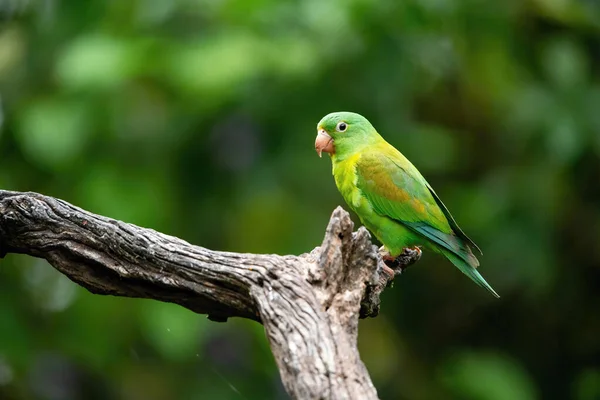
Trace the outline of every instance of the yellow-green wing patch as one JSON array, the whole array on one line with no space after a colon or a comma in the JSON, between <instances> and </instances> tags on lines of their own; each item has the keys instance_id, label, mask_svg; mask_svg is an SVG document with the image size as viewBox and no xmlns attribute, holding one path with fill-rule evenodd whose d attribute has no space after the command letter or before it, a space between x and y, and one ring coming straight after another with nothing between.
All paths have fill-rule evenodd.
<instances>
[{"instance_id":1,"label":"yellow-green wing patch","mask_svg":"<svg viewBox=\"0 0 600 400\"><path fill-rule=\"evenodd\" d=\"M359 188L381 214L405 222L423 222L445 233L451 233L452 230L446 218L426 185L422 183L408 171L398 165L386 156L363 154L356 167L358 178L357 184Z\"/></svg>"},{"instance_id":2,"label":"yellow-green wing patch","mask_svg":"<svg viewBox=\"0 0 600 400\"><path fill-rule=\"evenodd\" d=\"M460 229L445 207L430 188L426 181L414 166L394 149L392 154L363 154L356 167L358 178L357 185L364 195L370 202L375 212L393 219L403 224L412 230L443 247L453 252L475 266L479 264L466 243L472 243Z\"/></svg>"}]
</instances>

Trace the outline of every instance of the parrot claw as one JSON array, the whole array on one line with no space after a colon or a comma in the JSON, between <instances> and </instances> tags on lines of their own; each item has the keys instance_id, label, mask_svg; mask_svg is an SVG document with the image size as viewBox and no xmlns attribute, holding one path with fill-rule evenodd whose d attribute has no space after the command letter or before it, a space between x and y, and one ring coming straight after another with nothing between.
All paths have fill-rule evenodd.
<instances>
[{"instance_id":1,"label":"parrot claw","mask_svg":"<svg viewBox=\"0 0 600 400\"><path fill-rule=\"evenodd\" d=\"M379 250L382 259L384 263L387 268L393 270L395 274L399 274L403 272L407 267L413 264L420 259L422 255L422 251L420 247L416 246L411 248L404 248L402 253L395 257L390 255L389 251L382 246Z\"/></svg>"},{"instance_id":2,"label":"parrot claw","mask_svg":"<svg viewBox=\"0 0 600 400\"><path fill-rule=\"evenodd\" d=\"M388 280L393 280L394 276L395 278L396 273L393 269L389 267L384 263L382 270L387 276L388 274Z\"/></svg>"},{"instance_id":3,"label":"parrot claw","mask_svg":"<svg viewBox=\"0 0 600 400\"><path fill-rule=\"evenodd\" d=\"M416 261L420 259L422 254L422 250L421 250L420 246L416 246L412 248L405 248L403 251L403 253L412 253L412 254Z\"/></svg>"}]
</instances>

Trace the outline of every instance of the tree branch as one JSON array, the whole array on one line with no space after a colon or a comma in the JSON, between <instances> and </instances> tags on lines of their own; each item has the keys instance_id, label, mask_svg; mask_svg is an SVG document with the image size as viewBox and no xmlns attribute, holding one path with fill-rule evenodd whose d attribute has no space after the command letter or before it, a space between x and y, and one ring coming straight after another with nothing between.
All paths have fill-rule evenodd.
<instances>
[{"instance_id":1,"label":"tree branch","mask_svg":"<svg viewBox=\"0 0 600 400\"><path fill-rule=\"evenodd\" d=\"M357 350L358 319L377 316L380 305L379 295L394 277L383 264L376 247L371 244L369 233L362 227L355 233L348 213L339 207L332 214L322 245L308 254L293 256L244 254L214 251L192 245L178 238L88 212L61 200L35 193L0 191L0 258L9 253L20 253L46 259L56 269L93 293L145 298L176 303L216 321L224 321L234 316L252 319L263 323L285 387L294 399L377 399L377 394ZM406 252L401 260L400 269L416 261L419 254Z\"/></svg>"}]
</instances>

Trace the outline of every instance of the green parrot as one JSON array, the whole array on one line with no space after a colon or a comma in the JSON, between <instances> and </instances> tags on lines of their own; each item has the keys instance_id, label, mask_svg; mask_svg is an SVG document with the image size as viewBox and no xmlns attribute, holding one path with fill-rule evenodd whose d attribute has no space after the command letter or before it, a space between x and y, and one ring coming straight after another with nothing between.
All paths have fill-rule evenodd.
<instances>
[{"instance_id":1,"label":"green parrot","mask_svg":"<svg viewBox=\"0 0 600 400\"><path fill-rule=\"evenodd\" d=\"M320 157L323 152L329 153L332 160L334 178L338 189L351 209L358 215L361 221L382 243L388 254L386 259L393 259L402 253L404 248L413 248L420 252L419 246L441 254L476 283L498 297L494 290L477 271L479 264L471 249L481 252L475 243L466 236L435 192L413 164L395 148L385 141L366 118L358 114L349 112L337 112L326 115L318 124L315 148Z\"/></svg>"}]
</instances>

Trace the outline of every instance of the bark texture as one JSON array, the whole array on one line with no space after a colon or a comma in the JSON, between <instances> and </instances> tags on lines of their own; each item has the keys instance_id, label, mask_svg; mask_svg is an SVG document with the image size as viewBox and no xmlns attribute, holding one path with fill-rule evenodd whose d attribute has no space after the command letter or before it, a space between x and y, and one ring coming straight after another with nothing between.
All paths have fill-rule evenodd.
<instances>
[{"instance_id":1,"label":"bark texture","mask_svg":"<svg viewBox=\"0 0 600 400\"><path fill-rule=\"evenodd\" d=\"M0 258L9 253L20 253L46 259L55 268L76 283L97 294L147 298L179 304L195 312L206 314L211 320L222 321L234 316L252 319L263 324L285 387L293 399L377 399L377 394L357 349L358 319L378 315L380 304L379 295L393 278L394 272L383 264L377 248L371 242L369 233L362 227L355 233L348 213L339 207L332 213L322 245L307 254L292 256L245 254L214 251L190 244L178 238L88 212L61 200L35 193L0 191ZM419 254L408 250L402 256L396 273L418 259Z\"/></svg>"}]
</instances>

